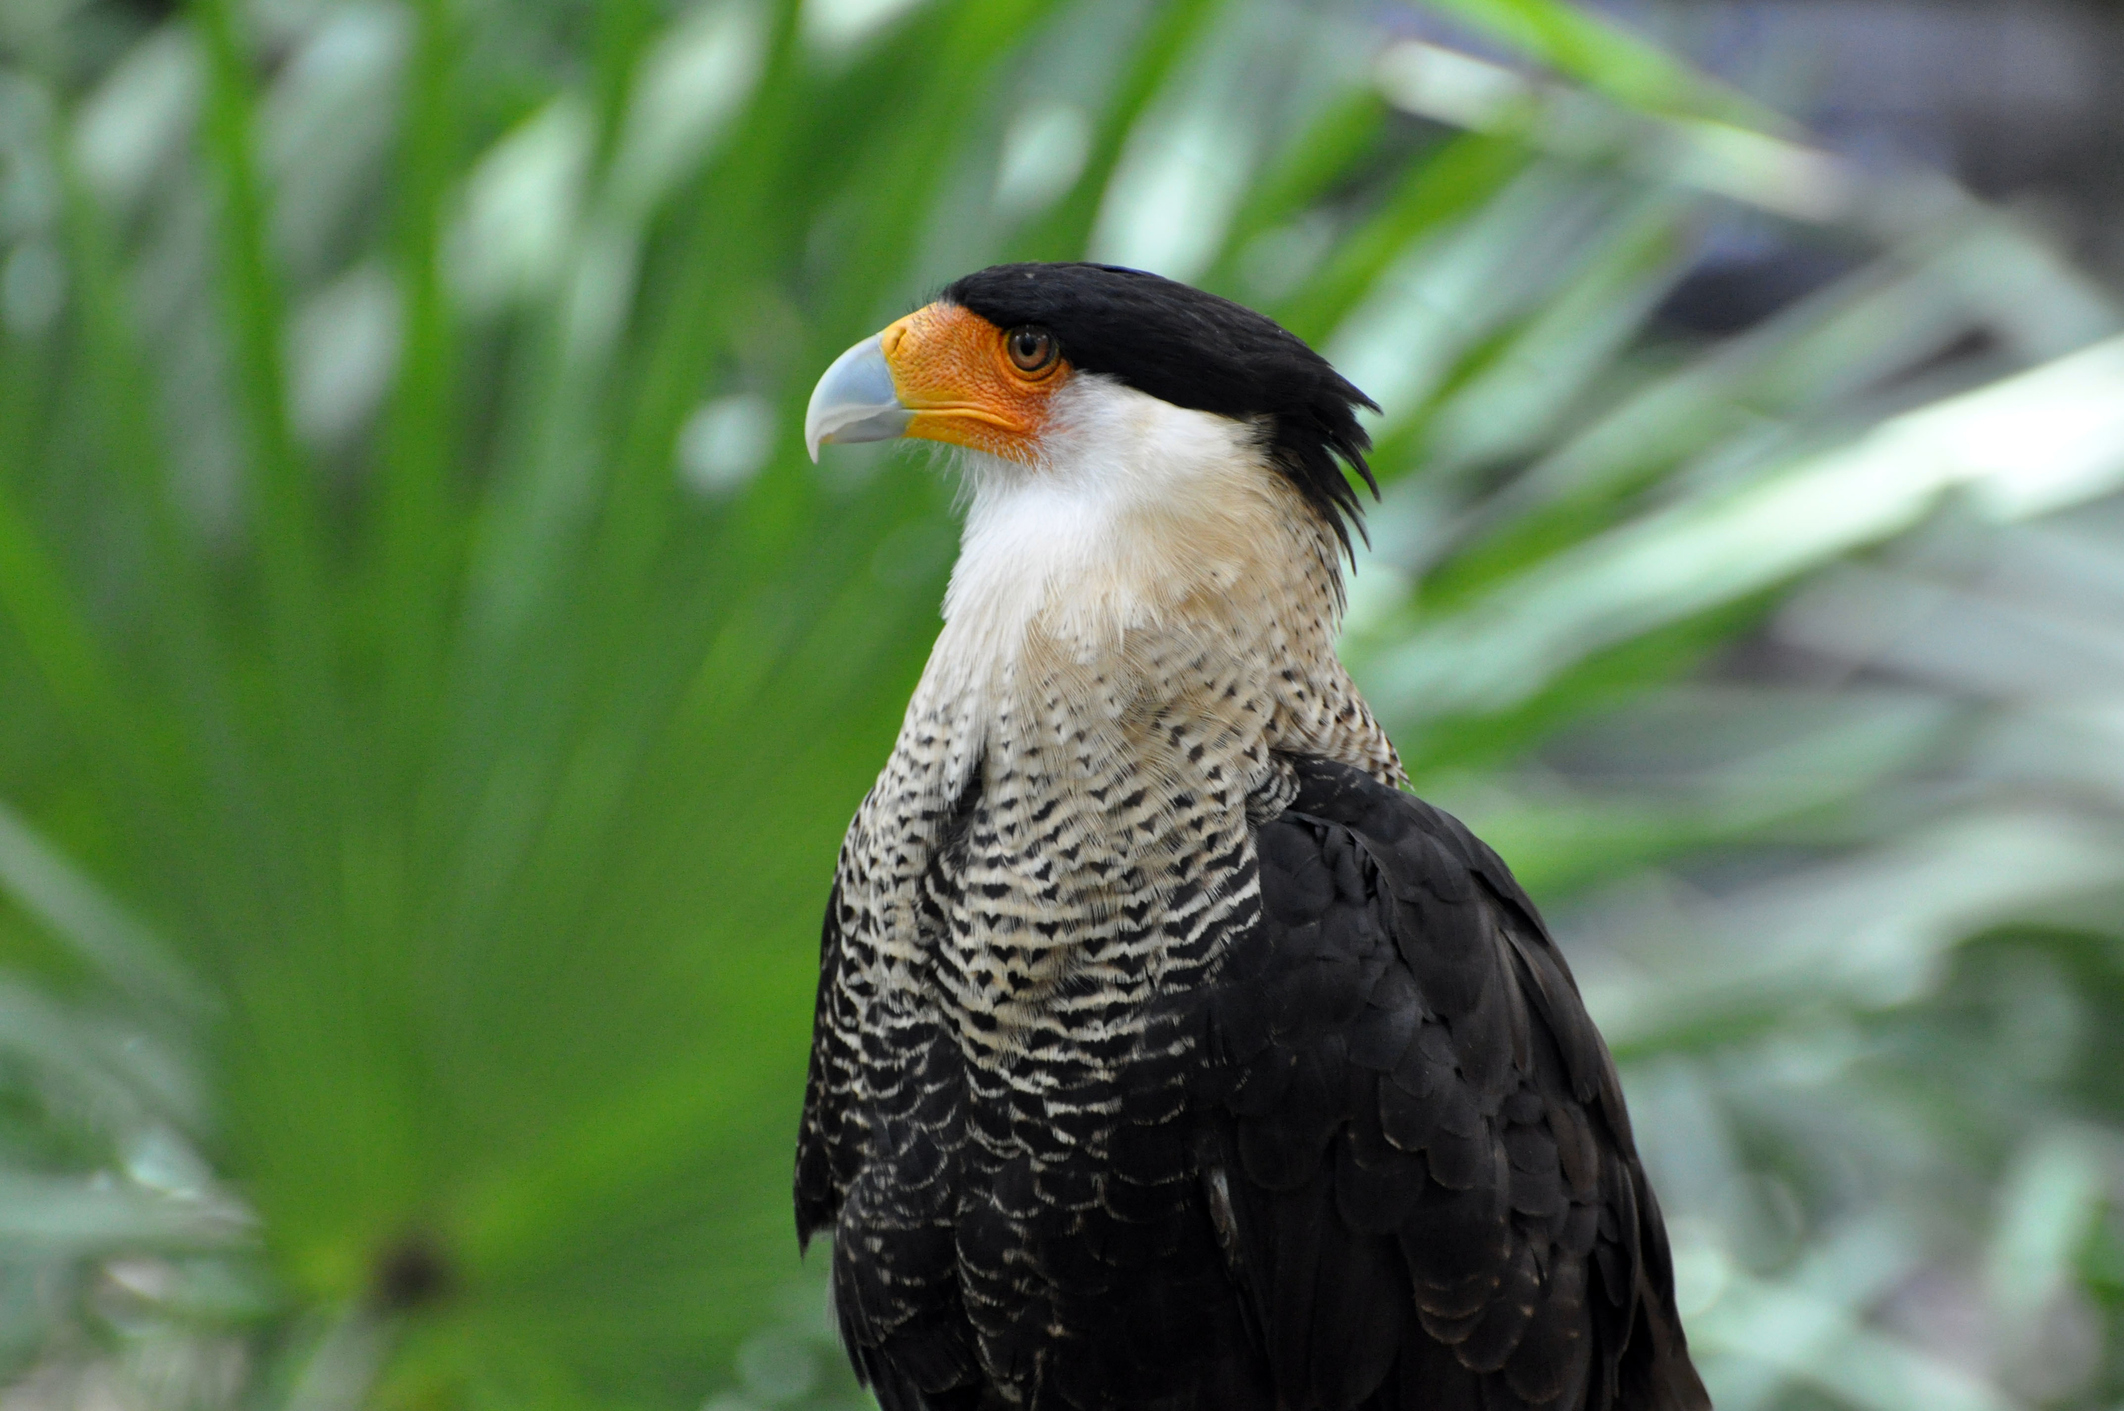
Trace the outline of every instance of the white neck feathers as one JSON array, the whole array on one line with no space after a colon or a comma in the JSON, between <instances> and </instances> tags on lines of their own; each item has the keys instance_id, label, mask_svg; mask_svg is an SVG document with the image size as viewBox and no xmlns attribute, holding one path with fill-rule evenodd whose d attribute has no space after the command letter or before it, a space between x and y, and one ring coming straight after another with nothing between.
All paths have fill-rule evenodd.
<instances>
[{"instance_id":1,"label":"white neck feathers","mask_svg":"<svg viewBox=\"0 0 2124 1411\"><path fill-rule=\"evenodd\" d=\"M1019 657L1032 630L1082 663L1124 650L1131 635L1173 624L1175 617L1280 615L1302 607L1310 619L1320 615L1312 598L1338 598L1331 538L1264 454L1252 427L1214 414L1178 408L1103 378L1079 375L1057 399L1041 465L1029 466L968 454L968 511L963 541L944 604L945 627L932 663L976 691ZM1331 600L1325 610L1331 631L1336 608Z\"/></svg>"}]
</instances>

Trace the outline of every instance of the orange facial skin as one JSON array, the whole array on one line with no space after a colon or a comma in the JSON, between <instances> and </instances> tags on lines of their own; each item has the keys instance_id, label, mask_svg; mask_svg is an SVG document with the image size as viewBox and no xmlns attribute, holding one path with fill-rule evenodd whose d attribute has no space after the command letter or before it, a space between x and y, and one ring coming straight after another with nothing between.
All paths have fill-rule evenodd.
<instances>
[{"instance_id":1,"label":"orange facial skin","mask_svg":"<svg viewBox=\"0 0 2124 1411\"><path fill-rule=\"evenodd\" d=\"M1059 358L1035 372L1024 372L1012 361L1007 348L1008 332L960 306L935 302L893 323L878 336L900 400L914 414L904 435L969 447L1021 462L1034 463L1053 394L1071 375L1066 360Z\"/></svg>"}]
</instances>

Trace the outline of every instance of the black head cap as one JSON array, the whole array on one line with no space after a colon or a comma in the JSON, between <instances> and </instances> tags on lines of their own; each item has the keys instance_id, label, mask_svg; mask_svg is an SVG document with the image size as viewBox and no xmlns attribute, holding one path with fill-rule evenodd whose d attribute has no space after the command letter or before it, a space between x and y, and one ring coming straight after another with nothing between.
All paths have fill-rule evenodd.
<instances>
[{"instance_id":1,"label":"black head cap","mask_svg":"<svg viewBox=\"0 0 2124 1411\"><path fill-rule=\"evenodd\" d=\"M1051 332L1072 368L1112 378L1169 404L1263 424L1275 462L1349 548L1349 525L1361 522L1361 501L1335 457L1347 462L1377 495L1377 485L1364 458L1371 442L1356 418L1356 408L1378 406L1296 336L1252 309L1151 273L1090 263L1023 263L996 266L962 277L940 296L1006 329L1035 324Z\"/></svg>"}]
</instances>

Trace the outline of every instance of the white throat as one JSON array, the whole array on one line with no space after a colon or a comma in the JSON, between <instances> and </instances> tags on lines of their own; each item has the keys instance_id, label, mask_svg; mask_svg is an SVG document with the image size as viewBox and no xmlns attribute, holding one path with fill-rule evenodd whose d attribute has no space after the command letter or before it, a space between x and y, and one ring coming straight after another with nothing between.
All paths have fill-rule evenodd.
<instances>
[{"instance_id":1,"label":"white throat","mask_svg":"<svg viewBox=\"0 0 2124 1411\"><path fill-rule=\"evenodd\" d=\"M931 664L979 695L997 670L1017 664L1032 632L1081 664L1128 650L1130 638L1191 614L1284 613L1308 593L1335 596L1334 563L1312 514L1265 456L1253 426L1209 413L1179 408L1102 377L1080 375L1058 395L1043 443L1046 460L1033 467L969 452L967 457L968 509L961 550L943 606L946 624Z\"/></svg>"}]
</instances>

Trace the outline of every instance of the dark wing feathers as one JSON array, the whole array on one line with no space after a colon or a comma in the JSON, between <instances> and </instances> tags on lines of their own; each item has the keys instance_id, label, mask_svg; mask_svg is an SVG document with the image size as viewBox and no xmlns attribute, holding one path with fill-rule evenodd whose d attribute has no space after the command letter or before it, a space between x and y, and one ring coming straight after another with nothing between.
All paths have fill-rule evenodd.
<instances>
[{"instance_id":1,"label":"dark wing feathers","mask_svg":"<svg viewBox=\"0 0 2124 1411\"><path fill-rule=\"evenodd\" d=\"M1686 1356L1661 1220L1635 1154L1615 1069L1537 912L1498 857L1450 816L1345 766L1299 760L1300 794L1288 812L1258 832L1265 923L1235 951L1210 1017L1225 1073L1214 1099L1224 1115L1236 1272L1283 1404L1289 1411L1581 1411L1703 1411L1709 1403Z\"/></svg>"}]
</instances>

